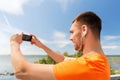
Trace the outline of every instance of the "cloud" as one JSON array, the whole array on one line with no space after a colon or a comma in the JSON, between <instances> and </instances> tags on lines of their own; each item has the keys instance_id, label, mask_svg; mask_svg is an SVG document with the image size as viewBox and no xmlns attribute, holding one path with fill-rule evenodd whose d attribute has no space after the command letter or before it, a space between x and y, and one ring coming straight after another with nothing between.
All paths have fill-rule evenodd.
<instances>
[{"instance_id":1,"label":"cloud","mask_svg":"<svg viewBox=\"0 0 120 80\"><path fill-rule=\"evenodd\" d=\"M10 46L9 44L10 38L11 35L16 32L21 31L19 32L23 31L13 27L9 27L8 25L1 25L0 23L0 39L1 37L0 42L0 54L9 54L10 52L9 48L10 49L9 45ZM2 27L1 28L1 26L2 26Z\"/></svg>"},{"instance_id":2,"label":"cloud","mask_svg":"<svg viewBox=\"0 0 120 80\"><path fill-rule=\"evenodd\" d=\"M33 6L37 6L43 3L44 2L46 1L44 0L28 0L27 6L28 5Z\"/></svg>"},{"instance_id":3,"label":"cloud","mask_svg":"<svg viewBox=\"0 0 120 80\"><path fill-rule=\"evenodd\" d=\"M56 44L56 46L60 47L58 48L63 48L72 42L69 41L67 40L56 40L51 43Z\"/></svg>"},{"instance_id":4,"label":"cloud","mask_svg":"<svg viewBox=\"0 0 120 80\"><path fill-rule=\"evenodd\" d=\"M0 0L0 11L1 11L13 14L17 15L21 15L24 14L23 7L23 5L27 3L28 0Z\"/></svg>"},{"instance_id":5,"label":"cloud","mask_svg":"<svg viewBox=\"0 0 120 80\"><path fill-rule=\"evenodd\" d=\"M55 43L58 47L62 48L69 44L70 44L72 43L68 40L70 39L67 39L67 34L59 31L55 31L53 34L54 41L52 42Z\"/></svg>"},{"instance_id":6,"label":"cloud","mask_svg":"<svg viewBox=\"0 0 120 80\"><path fill-rule=\"evenodd\" d=\"M10 40L10 36L13 34L24 32L27 32L25 31L20 29L12 26L11 25L9 21L5 15L3 16L4 20L1 20L5 22L4 23L0 23L0 39L1 37L0 42L0 47L1 51L0 49L0 54L9 54L10 52L10 48L9 44Z\"/></svg>"},{"instance_id":7,"label":"cloud","mask_svg":"<svg viewBox=\"0 0 120 80\"><path fill-rule=\"evenodd\" d=\"M46 1L44 0L0 0L0 11L6 12L11 14L18 15L23 15L24 13L24 9L22 8L26 5L34 6L39 5L44 2ZM70 3L71 4L76 0L57 0L54 2L57 2L61 7L64 13L65 12L66 12L67 9Z\"/></svg>"},{"instance_id":8,"label":"cloud","mask_svg":"<svg viewBox=\"0 0 120 80\"><path fill-rule=\"evenodd\" d=\"M0 28L1 29L0 32L0 39L1 37L0 42L0 54L9 54L10 52L10 44L9 46L10 36L11 36L13 32L9 33L11 31L7 32L6 33L5 28L7 29L7 26L8 25L4 26L4 29L2 29ZM15 28L11 28L13 29ZM15 31L13 30L11 30L13 31ZM15 30L16 31L16 28ZM20 31L20 30L19 29L19 31Z\"/></svg>"},{"instance_id":9,"label":"cloud","mask_svg":"<svg viewBox=\"0 0 120 80\"><path fill-rule=\"evenodd\" d=\"M107 40L111 40L120 39L120 36L116 36L108 35L109 36L104 36L104 39Z\"/></svg>"},{"instance_id":10,"label":"cloud","mask_svg":"<svg viewBox=\"0 0 120 80\"><path fill-rule=\"evenodd\" d=\"M53 45L58 47L59 48L63 48L68 45L72 43L68 40L70 39L67 39L67 34L59 31L54 31L53 33L53 37L52 37L53 39L54 40L50 41L43 39L39 38L41 41L42 42L49 45Z\"/></svg>"},{"instance_id":11,"label":"cloud","mask_svg":"<svg viewBox=\"0 0 120 80\"><path fill-rule=\"evenodd\" d=\"M59 40L64 39L65 39L67 34L64 33L59 31L56 31L53 33L53 37L56 39L61 39Z\"/></svg>"},{"instance_id":12,"label":"cloud","mask_svg":"<svg viewBox=\"0 0 120 80\"><path fill-rule=\"evenodd\" d=\"M119 54L120 52L120 36L108 35L107 36L103 36L102 39L102 47L106 54L107 52L108 56L110 54L114 54L112 55Z\"/></svg>"},{"instance_id":13,"label":"cloud","mask_svg":"<svg viewBox=\"0 0 120 80\"><path fill-rule=\"evenodd\" d=\"M115 45L111 45L113 46L103 46L103 49L111 49L109 50L113 49L111 50L115 49L119 49L119 46Z\"/></svg>"},{"instance_id":14,"label":"cloud","mask_svg":"<svg viewBox=\"0 0 120 80\"><path fill-rule=\"evenodd\" d=\"M64 12L66 12L68 5L73 3L75 0L56 0L61 6Z\"/></svg>"}]
</instances>

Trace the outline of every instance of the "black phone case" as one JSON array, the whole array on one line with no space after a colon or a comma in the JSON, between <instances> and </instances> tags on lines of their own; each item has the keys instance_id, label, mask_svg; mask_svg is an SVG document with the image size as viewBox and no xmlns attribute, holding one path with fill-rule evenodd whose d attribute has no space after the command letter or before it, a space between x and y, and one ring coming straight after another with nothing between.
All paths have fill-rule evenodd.
<instances>
[{"instance_id":1,"label":"black phone case","mask_svg":"<svg viewBox=\"0 0 120 80\"><path fill-rule=\"evenodd\" d=\"M25 41L31 41L32 40L32 36L24 34L23 33L22 40Z\"/></svg>"}]
</instances>

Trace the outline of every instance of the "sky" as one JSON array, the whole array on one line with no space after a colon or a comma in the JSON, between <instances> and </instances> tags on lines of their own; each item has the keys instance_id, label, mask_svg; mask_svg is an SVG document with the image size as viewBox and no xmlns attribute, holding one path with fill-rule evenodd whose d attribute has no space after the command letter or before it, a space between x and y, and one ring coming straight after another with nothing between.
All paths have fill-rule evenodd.
<instances>
[{"instance_id":1,"label":"sky","mask_svg":"<svg viewBox=\"0 0 120 80\"><path fill-rule=\"evenodd\" d=\"M11 35L18 33L24 32L26 34L35 34L40 40L42 42L50 48L56 51L58 51L62 53L65 52L72 54L76 52L74 49L72 42L69 39L70 35L69 30L71 26L72 22L73 19L79 14L86 11L91 11L96 13L102 20L102 24L101 41L102 47L106 55L119 55L120 53L120 13L119 6L120 0L0 0L0 55L8 55L11 53L10 50L10 39ZM34 45L32 45L28 42L24 42L21 44L21 48L23 55L44 55L46 54L43 50L39 48Z\"/></svg>"}]
</instances>

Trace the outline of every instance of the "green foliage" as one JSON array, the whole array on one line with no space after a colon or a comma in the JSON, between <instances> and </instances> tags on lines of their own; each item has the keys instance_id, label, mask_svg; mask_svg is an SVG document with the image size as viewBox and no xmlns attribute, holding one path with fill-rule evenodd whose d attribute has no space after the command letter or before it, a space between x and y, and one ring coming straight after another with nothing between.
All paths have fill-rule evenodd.
<instances>
[{"instance_id":1,"label":"green foliage","mask_svg":"<svg viewBox=\"0 0 120 80\"><path fill-rule=\"evenodd\" d=\"M75 57L81 57L83 55L82 52L79 51L75 53L74 56Z\"/></svg>"},{"instance_id":2,"label":"green foliage","mask_svg":"<svg viewBox=\"0 0 120 80\"><path fill-rule=\"evenodd\" d=\"M111 66L111 71L110 69L111 75L120 74L120 71L113 70Z\"/></svg>"},{"instance_id":3,"label":"green foliage","mask_svg":"<svg viewBox=\"0 0 120 80\"><path fill-rule=\"evenodd\" d=\"M36 61L34 61L34 63L39 64L56 64L58 62L55 62L52 58L47 55L45 58L40 59ZM68 52L64 52L63 55L67 57L78 57L82 56L82 52L77 52L73 54L69 55L71 54L68 54Z\"/></svg>"},{"instance_id":4,"label":"green foliage","mask_svg":"<svg viewBox=\"0 0 120 80\"><path fill-rule=\"evenodd\" d=\"M56 64L56 63L52 58L47 55L45 58L40 59L36 61L34 61L34 63L39 64Z\"/></svg>"},{"instance_id":5,"label":"green foliage","mask_svg":"<svg viewBox=\"0 0 120 80\"><path fill-rule=\"evenodd\" d=\"M112 75L116 74L115 69L114 71L111 67L110 69L111 75Z\"/></svg>"},{"instance_id":6,"label":"green foliage","mask_svg":"<svg viewBox=\"0 0 120 80\"><path fill-rule=\"evenodd\" d=\"M73 53L75 54L69 54L66 52L63 53L64 56L69 57L78 57L82 56L82 52L78 51L78 52Z\"/></svg>"},{"instance_id":7,"label":"green foliage","mask_svg":"<svg viewBox=\"0 0 120 80\"><path fill-rule=\"evenodd\" d=\"M68 52L64 52L63 54L64 56L68 56L69 55Z\"/></svg>"}]
</instances>

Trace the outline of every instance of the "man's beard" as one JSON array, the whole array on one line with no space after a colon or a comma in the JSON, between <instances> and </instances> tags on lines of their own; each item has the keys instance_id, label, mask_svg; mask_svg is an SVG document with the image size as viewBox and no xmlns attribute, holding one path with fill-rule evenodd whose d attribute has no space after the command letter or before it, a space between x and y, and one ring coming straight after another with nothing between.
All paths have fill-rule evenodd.
<instances>
[{"instance_id":1,"label":"man's beard","mask_svg":"<svg viewBox=\"0 0 120 80\"><path fill-rule=\"evenodd\" d=\"M79 44L75 46L75 50L79 51L83 51L84 46L83 45L83 40L84 39L80 38L80 43Z\"/></svg>"},{"instance_id":2,"label":"man's beard","mask_svg":"<svg viewBox=\"0 0 120 80\"><path fill-rule=\"evenodd\" d=\"M83 51L83 44L79 44L81 45L75 47L75 50L79 51Z\"/></svg>"}]
</instances>

